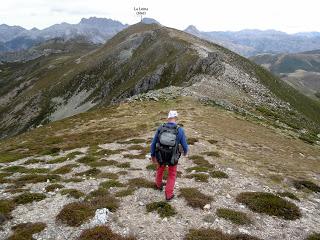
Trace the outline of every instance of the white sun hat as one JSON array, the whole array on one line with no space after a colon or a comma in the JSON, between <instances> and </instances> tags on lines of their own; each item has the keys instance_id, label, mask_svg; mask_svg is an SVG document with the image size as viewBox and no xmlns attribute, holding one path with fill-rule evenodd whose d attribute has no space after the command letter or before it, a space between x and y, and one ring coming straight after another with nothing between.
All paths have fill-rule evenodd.
<instances>
[{"instance_id":1,"label":"white sun hat","mask_svg":"<svg viewBox=\"0 0 320 240\"><path fill-rule=\"evenodd\" d=\"M168 118L173 118L178 117L178 115L177 111L171 110L168 114Z\"/></svg>"}]
</instances>

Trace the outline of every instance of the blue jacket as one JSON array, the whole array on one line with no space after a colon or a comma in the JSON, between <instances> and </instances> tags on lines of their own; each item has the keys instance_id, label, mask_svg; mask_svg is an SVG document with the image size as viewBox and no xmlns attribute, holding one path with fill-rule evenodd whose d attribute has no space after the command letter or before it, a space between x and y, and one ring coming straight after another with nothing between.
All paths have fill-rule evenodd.
<instances>
[{"instance_id":1,"label":"blue jacket","mask_svg":"<svg viewBox=\"0 0 320 240\"><path fill-rule=\"evenodd\" d=\"M188 146L186 138L184 131L182 127L179 127L178 130L177 141L178 139L178 144L181 144L184 152L186 154L188 151ZM158 136L161 126L157 129L157 130L154 137L152 142L151 145L151 155L153 158L156 154L156 144L158 140ZM176 124L176 123L168 122L167 124L177 125Z\"/></svg>"}]
</instances>

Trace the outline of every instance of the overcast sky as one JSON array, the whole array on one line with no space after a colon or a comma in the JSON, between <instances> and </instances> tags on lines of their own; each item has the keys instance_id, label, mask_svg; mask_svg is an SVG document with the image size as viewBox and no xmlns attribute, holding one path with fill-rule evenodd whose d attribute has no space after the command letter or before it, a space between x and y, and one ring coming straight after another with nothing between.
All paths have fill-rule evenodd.
<instances>
[{"instance_id":1,"label":"overcast sky","mask_svg":"<svg viewBox=\"0 0 320 240\"><path fill-rule=\"evenodd\" d=\"M66 22L71 23L78 23L82 17L88 17L93 16L111 18L126 23L131 24L137 22L139 19L135 14L133 10L134 6L146 7L150 8L147 17L154 18L164 25L180 29L184 29L191 24L204 31L229 30L234 31L244 29L275 29L291 33L305 31L320 31L320 0L193 0L105 0L1 0L0 9L0 24L5 23L9 25L19 25L29 29L35 27L42 29L56 23Z\"/></svg>"}]
</instances>

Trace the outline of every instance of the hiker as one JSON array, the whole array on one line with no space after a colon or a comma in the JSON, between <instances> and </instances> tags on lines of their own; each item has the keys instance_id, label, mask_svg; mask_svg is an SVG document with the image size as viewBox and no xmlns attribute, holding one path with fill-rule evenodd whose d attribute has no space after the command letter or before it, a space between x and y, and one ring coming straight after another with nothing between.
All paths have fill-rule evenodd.
<instances>
[{"instance_id":1,"label":"hiker","mask_svg":"<svg viewBox=\"0 0 320 240\"><path fill-rule=\"evenodd\" d=\"M188 146L183 128L178 126L177 123L178 114L177 111L169 111L167 122L159 127L156 132L151 145L151 159L157 166L156 172L156 176L155 180L157 189L163 191L163 184L162 180L164 171L168 165L168 176L166 184L165 191L166 200L169 201L174 197L174 189L175 181L177 173L177 163L183 151L183 156L187 156L188 150Z\"/></svg>"}]
</instances>

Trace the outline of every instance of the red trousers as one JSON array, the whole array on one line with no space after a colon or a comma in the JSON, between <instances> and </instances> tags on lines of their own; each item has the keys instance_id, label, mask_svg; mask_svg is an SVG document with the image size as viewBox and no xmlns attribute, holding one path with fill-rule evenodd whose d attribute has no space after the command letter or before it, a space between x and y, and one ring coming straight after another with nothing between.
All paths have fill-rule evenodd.
<instances>
[{"instance_id":1,"label":"red trousers","mask_svg":"<svg viewBox=\"0 0 320 240\"><path fill-rule=\"evenodd\" d=\"M168 176L165 189L165 194L167 198L169 198L173 195L175 182L177 173L177 165L173 166L168 166ZM162 165L163 166L159 166L156 171L156 179L155 179L157 187L160 187L162 183L163 174L165 169L166 169L166 166Z\"/></svg>"}]
</instances>

